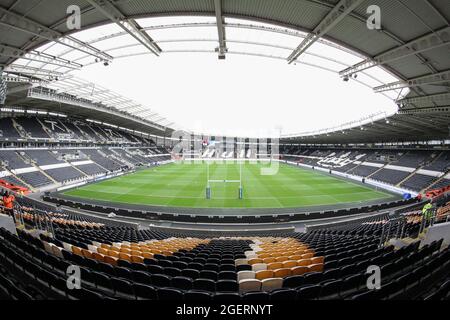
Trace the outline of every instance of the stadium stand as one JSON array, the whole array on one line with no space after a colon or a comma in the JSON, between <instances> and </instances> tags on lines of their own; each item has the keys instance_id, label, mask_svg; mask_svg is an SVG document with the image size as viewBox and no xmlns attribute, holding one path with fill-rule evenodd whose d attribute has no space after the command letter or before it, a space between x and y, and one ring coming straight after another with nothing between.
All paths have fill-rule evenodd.
<instances>
[{"instance_id":1,"label":"stadium stand","mask_svg":"<svg viewBox=\"0 0 450 320\"><path fill-rule=\"evenodd\" d=\"M42 299L49 296L61 299L121 299L180 300L220 301L225 296L233 301L247 301L257 297L264 297L270 301L325 299L420 299L443 298L449 295L449 289L445 285L449 276L450 254L448 247L442 247L442 240L423 245L418 241L397 249L388 242L380 246L380 237L388 224L391 232L384 235L386 240L398 236L398 220L386 215L365 219L338 227L323 227L304 233L296 233L223 239L218 239L197 235L193 232L174 233L146 230L136 230L123 226L113 226L93 221L86 217L73 214L59 213L23 206L16 214L18 221L24 221L25 229L17 229L18 237L0 228L0 257L3 269L0 287L4 294L17 299ZM385 284L380 291L368 291L365 287L365 273L368 265L380 264ZM84 289L70 291L65 284L65 271L70 264L80 265ZM401 237L415 237L422 216L415 212L405 212L401 216L405 217ZM54 236L32 234L33 228L49 224L54 231ZM439 214L449 214L449 203L439 209Z\"/></svg>"}]
</instances>

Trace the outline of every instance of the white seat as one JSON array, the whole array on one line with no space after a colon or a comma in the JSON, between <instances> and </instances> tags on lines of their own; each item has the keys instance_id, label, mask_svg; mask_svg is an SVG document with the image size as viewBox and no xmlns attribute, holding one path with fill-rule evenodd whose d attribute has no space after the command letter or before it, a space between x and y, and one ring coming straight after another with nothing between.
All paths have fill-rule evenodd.
<instances>
[{"instance_id":1,"label":"white seat","mask_svg":"<svg viewBox=\"0 0 450 320\"><path fill-rule=\"evenodd\" d=\"M52 247L53 254L58 257L64 259L64 257L62 253L62 249L56 245Z\"/></svg>"},{"instance_id":2,"label":"white seat","mask_svg":"<svg viewBox=\"0 0 450 320\"><path fill-rule=\"evenodd\" d=\"M72 245L65 242L63 242L63 245L64 249L68 250L66 251L72 252Z\"/></svg>"},{"instance_id":3,"label":"white seat","mask_svg":"<svg viewBox=\"0 0 450 320\"><path fill-rule=\"evenodd\" d=\"M97 252L97 247L93 245L89 245L88 243L88 250L92 252Z\"/></svg>"},{"instance_id":4,"label":"white seat","mask_svg":"<svg viewBox=\"0 0 450 320\"><path fill-rule=\"evenodd\" d=\"M269 278L261 281L261 290L264 291L273 291L273 290L282 288L283 284L283 279L281 278Z\"/></svg>"},{"instance_id":5,"label":"white seat","mask_svg":"<svg viewBox=\"0 0 450 320\"><path fill-rule=\"evenodd\" d=\"M53 244L51 243L45 242L47 241L41 241L43 242L45 251L47 251L49 253L53 254L53 250L52 248Z\"/></svg>"},{"instance_id":6,"label":"white seat","mask_svg":"<svg viewBox=\"0 0 450 320\"><path fill-rule=\"evenodd\" d=\"M237 273L238 281L238 282L242 280L249 279L255 279L255 273L256 272L247 270L245 271L240 271Z\"/></svg>"},{"instance_id":7,"label":"white seat","mask_svg":"<svg viewBox=\"0 0 450 320\"><path fill-rule=\"evenodd\" d=\"M263 270L267 270L267 264L263 263L257 263L252 265L252 271L256 272L259 271Z\"/></svg>"},{"instance_id":8,"label":"white seat","mask_svg":"<svg viewBox=\"0 0 450 320\"><path fill-rule=\"evenodd\" d=\"M246 258L249 259L258 258L257 254L255 254L254 252L250 254L246 254Z\"/></svg>"},{"instance_id":9,"label":"white seat","mask_svg":"<svg viewBox=\"0 0 450 320\"><path fill-rule=\"evenodd\" d=\"M260 291L261 289L261 281L256 279L244 279L239 282L239 290L241 293L245 292L256 291Z\"/></svg>"},{"instance_id":10,"label":"white seat","mask_svg":"<svg viewBox=\"0 0 450 320\"><path fill-rule=\"evenodd\" d=\"M237 266L239 265L248 264L248 259L242 258L238 259L235 260L235 265Z\"/></svg>"}]
</instances>

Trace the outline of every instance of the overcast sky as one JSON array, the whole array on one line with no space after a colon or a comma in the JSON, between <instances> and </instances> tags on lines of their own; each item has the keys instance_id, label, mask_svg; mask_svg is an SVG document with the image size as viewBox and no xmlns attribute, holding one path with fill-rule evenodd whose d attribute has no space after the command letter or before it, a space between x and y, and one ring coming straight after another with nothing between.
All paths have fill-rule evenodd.
<instances>
[{"instance_id":1,"label":"overcast sky","mask_svg":"<svg viewBox=\"0 0 450 320\"><path fill-rule=\"evenodd\" d=\"M335 74L305 65L289 65L285 62L271 59L229 55L225 61L219 61L215 55L202 53L191 54L169 53L157 58L146 56L118 59L109 66L96 65L85 68L79 76L104 86L148 106L157 112L187 129L207 133L242 136L265 136L268 129L273 130L281 126L283 134L288 134L326 128L342 124L351 120L356 120L379 111L393 112L396 108L395 104L384 96L373 93L371 89L353 81L344 82Z\"/></svg>"}]
</instances>

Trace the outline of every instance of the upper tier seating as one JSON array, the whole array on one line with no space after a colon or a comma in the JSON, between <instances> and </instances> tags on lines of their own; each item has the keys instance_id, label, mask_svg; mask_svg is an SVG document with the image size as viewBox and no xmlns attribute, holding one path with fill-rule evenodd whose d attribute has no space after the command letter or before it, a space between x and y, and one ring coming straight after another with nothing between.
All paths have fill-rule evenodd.
<instances>
[{"instance_id":1,"label":"upper tier seating","mask_svg":"<svg viewBox=\"0 0 450 320\"><path fill-rule=\"evenodd\" d=\"M15 119L22 127L27 133L29 133L32 138L42 138L49 139L50 137L36 118L32 118L20 117Z\"/></svg>"},{"instance_id":2,"label":"upper tier seating","mask_svg":"<svg viewBox=\"0 0 450 320\"><path fill-rule=\"evenodd\" d=\"M7 138L20 138L20 135L14 127L11 118L0 118L0 139Z\"/></svg>"},{"instance_id":3,"label":"upper tier seating","mask_svg":"<svg viewBox=\"0 0 450 320\"><path fill-rule=\"evenodd\" d=\"M50 152L46 150L28 150L25 152L28 157L36 162L39 166L56 164L60 163L64 163L61 161L56 159L54 155Z\"/></svg>"},{"instance_id":4,"label":"upper tier seating","mask_svg":"<svg viewBox=\"0 0 450 320\"><path fill-rule=\"evenodd\" d=\"M0 152L0 161L2 161L5 167L7 167L10 169L15 169L31 167L32 165L28 163L24 163L26 162L14 151L1 149Z\"/></svg>"},{"instance_id":5,"label":"upper tier seating","mask_svg":"<svg viewBox=\"0 0 450 320\"><path fill-rule=\"evenodd\" d=\"M436 158L429 164L423 167L423 169L428 170L443 172L445 172L450 169L450 151L440 153L437 158Z\"/></svg>"}]
</instances>

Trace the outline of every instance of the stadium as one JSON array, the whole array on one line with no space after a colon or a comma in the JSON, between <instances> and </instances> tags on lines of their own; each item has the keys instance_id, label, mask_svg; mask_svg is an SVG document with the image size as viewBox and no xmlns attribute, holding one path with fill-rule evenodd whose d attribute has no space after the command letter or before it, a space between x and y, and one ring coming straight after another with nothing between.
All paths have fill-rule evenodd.
<instances>
[{"instance_id":1,"label":"stadium","mask_svg":"<svg viewBox=\"0 0 450 320\"><path fill-rule=\"evenodd\" d=\"M156 309L162 300L182 308L181 313L200 304L251 305L244 312L255 315L284 302L319 300L380 300L437 301L450 299L450 5L442 0L160 0L0 0L0 186L2 193L0 212L0 300L145 300Z\"/></svg>"}]
</instances>

